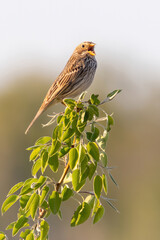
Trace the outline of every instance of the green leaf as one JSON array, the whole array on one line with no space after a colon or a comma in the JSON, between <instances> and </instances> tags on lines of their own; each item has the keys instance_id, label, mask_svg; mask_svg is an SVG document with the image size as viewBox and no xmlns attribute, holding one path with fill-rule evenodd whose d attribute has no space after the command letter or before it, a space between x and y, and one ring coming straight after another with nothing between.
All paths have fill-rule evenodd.
<instances>
[{"instance_id":1,"label":"green leaf","mask_svg":"<svg viewBox=\"0 0 160 240\"><path fill-rule=\"evenodd\" d=\"M87 91L85 91L81 93L79 97L78 102L83 100L84 98L87 93Z\"/></svg>"},{"instance_id":2,"label":"green leaf","mask_svg":"<svg viewBox=\"0 0 160 240\"><path fill-rule=\"evenodd\" d=\"M26 229L23 233L23 230L20 234L20 237L24 239L26 239L27 235L30 234L31 230L30 229Z\"/></svg>"},{"instance_id":3,"label":"green leaf","mask_svg":"<svg viewBox=\"0 0 160 240\"><path fill-rule=\"evenodd\" d=\"M73 118L72 123L72 127L74 130L75 132L77 128L78 114Z\"/></svg>"},{"instance_id":4,"label":"green leaf","mask_svg":"<svg viewBox=\"0 0 160 240\"><path fill-rule=\"evenodd\" d=\"M99 150L97 144L94 142L89 142L87 145L87 150L90 155L97 161L99 161Z\"/></svg>"},{"instance_id":5,"label":"green leaf","mask_svg":"<svg viewBox=\"0 0 160 240\"><path fill-rule=\"evenodd\" d=\"M67 200L72 196L73 196L73 190L67 187L67 186L66 184L62 191L61 195L62 199L62 201L66 201Z\"/></svg>"},{"instance_id":6,"label":"green leaf","mask_svg":"<svg viewBox=\"0 0 160 240\"><path fill-rule=\"evenodd\" d=\"M93 224L97 223L103 216L104 214L104 208L101 204L100 206L95 214L93 222Z\"/></svg>"},{"instance_id":7,"label":"green leaf","mask_svg":"<svg viewBox=\"0 0 160 240\"><path fill-rule=\"evenodd\" d=\"M50 155L51 156L55 154L59 149L61 146L61 144L59 140L53 140L52 143L52 145L49 153Z\"/></svg>"},{"instance_id":8,"label":"green leaf","mask_svg":"<svg viewBox=\"0 0 160 240\"><path fill-rule=\"evenodd\" d=\"M6 227L6 231L7 230L13 229L14 225L15 225L16 221L15 221L11 223Z\"/></svg>"},{"instance_id":9,"label":"green leaf","mask_svg":"<svg viewBox=\"0 0 160 240\"><path fill-rule=\"evenodd\" d=\"M60 120L64 117L61 115L60 114L57 118L57 122L58 124L62 121Z\"/></svg>"},{"instance_id":10,"label":"green leaf","mask_svg":"<svg viewBox=\"0 0 160 240\"><path fill-rule=\"evenodd\" d=\"M90 121L93 119L94 115L94 113L92 109L91 108L90 109L88 105L88 109L87 109L89 114L88 119Z\"/></svg>"},{"instance_id":11,"label":"green leaf","mask_svg":"<svg viewBox=\"0 0 160 240\"><path fill-rule=\"evenodd\" d=\"M79 212L82 208L82 205L79 205L77 209L74 213L73 217L72 217L70 225L73 227L74 226L76 226L76 222L78 217Z\"/></svg>"},{"instance_id":12,"label":"green leaf","mask_svg":"<svg viewBox=\"0 0 160 240\"><path fill-rule=\"evenodd\" d=\"M103 153L100 153L100 159L102 163L102 164L105 168L107 165L107 156L105 152L101 152Z\"/></svg>"},{"instance_id":13,"label":"green leaf","mask_svg":"<svg viewBox=\"0 0 160 240\"><path fill-rule=\"evenodd\" d=\"M91 139L92 142L94 142L97 138L99 135L99 129L95 127L94 128L93 133Z\"/></svg>"},{"instance_id":14,"label":"green leaf","mask_svg":"<svg viewBox=\"0 0 160 240\"><path fill-rule=\"evenodd\" d=\"M78 150L76 148L72 148L69 152L69 162L71 170L73 170L75 167L78 161Z\"/></svg>"},{"instance_id":15,"label":"green leaf","mask_svg":"<svg viewBox=\"0 0 160 240\"><path fill-rule=\"evenodd\" d=\"M26 149L28 151L34 150L35 149L39 147L42 148L44 147L41 145L37 146L39 145L33 145L35 146L31 146Z\"/></svg>"},{"instance_id":16,"label":"green leaf","mask_svg":"<svg viewBox=\"0 0 160 240\"><path fill-rule=\"evenodd\" d=\"M59 210L57 214L60 220L62 220L62 214L60 210Z\"/></svg>"},{"instance_id":17,"label":"green leaf","mask_svg":"<svg viewBox=\"0 0 160 240\"><path fill-rule=\"evenodd\" d=\"M28 193L32 191L33 191L33 186L31 186L32 184L37 182L39 180L35 178L30 178L26 180L24 184L22 189L21 190L20 195L23 195Z\"/></svg>"},{"instance_id":18,"label":"green leaf","mask_svg":"<svg viewBox=\"0 0 160 240\"><path fill-rule=\"evenodd\" d=\"M81 143L78 148L79 150L79 163L81 163L84 159L86 155L86 151L83 145Z\"/></svg>"},{"instance_id":19,"label":"green leaf","mask_svg":"<svg viewBox=\"0 0 160 240\"><path fill-rule=\"evenodd\" d=\"M86 126L86 123L82 124L80 124L77 126L78 132L78 133L82 133L84 130ZM77 133L76 132L76 134L77 134Z\"/></svg>"},{"instance_id":20,"label":"green leaf","mask_svg":"<svg viewBox=\"0 0 160 240\"><path fill-rule=\"evenodd\" d=\"M99 129L95 127L94 128L94 129L92 133L91 132L87 132L86 135L87 135L87 139L92 142L94 142L97 138L99 135Z\"/></svg>"},{"instance_id":21,"label":"green leaf","mask_svg":"<svg viewBox=\"0 0 160 240\"><path fill-rule=\"evenodd\" d=\"M42 209L46 211L46 213L44 215L45 218L48 218L51 213L51 210L49 204L46 200L44 200L42 205L41 206Z\"/></svg>"},{"instance_id":22,"label":"green leaf","mask_svg":"<svg viewBox=\"0 0 160 240\"><path fill-rule=\"evenodd\" d=\"M94 105L89 105L88 108L89 112L90 112L94 115L98 117L99 117L99 109Z\"/></svg>"},{"instance_id":23,"label":"green leaf","mask_svg":"<svg viewBox=\"0 0 160 240\"><path fill-rule=\"evenodd\" d=\"M15 195L12 195L10 196L4 201L1 209L2 215L19 199L19 196Z\"/></svg>"},{"instance_id":24,"label":"green leaf","mask_svg":"<svg viewBox=\"0 0 160 240\"><path fill-rule=\"evenodd\" d=\"M26 216L21 216L16 223L13 228L12 235L13 236L15 236L21 228L27 226L28 218L24 217Z\"/></svg>"},{"instance_id":25,"label":"green leaf","mask_svg":"<svg viewBox=\"0 0 160 240\"><path fill-rule=\"evenodd\" d=\"M117 183L109 171L109 175L113 183L118 187L119 187Z\"/></svg>"},{"instance_id":26,"label":"green leaf","mask_svg":"<svg viewBox=\"0 0 160 240\"><path fill-rule=\"evenodd\" d=\"M109 115L108 116L108 125L113 125L114 123L114 122L113 118Z\"/></svg>"},{"instance_id":27,"label":"green leaf","mask_svg":"<svg viewBox=\"0 0 160 240\"><path fill-rule=\"evenodd\" d=\"M40 206L41 206L46 196L49 191L49 187L48 186L44 186L42 190L41 196L40 199Z\"/></svg>"},{"instance_id":28,"label":"green leaf","mask_svg":"<svg viewBox=\"0 0 160 240\"><path fill-rule=\"evenodd\" d=\"M120 90L115 90L108 94L107 97L109 100L112 100L116 95L122 91L123 90L118 89Z\"/></svg>"},{"instance_id":29,"label":"green leaf","mask_svg":"<svg viewBox=\"0 0 160 240\"><path fill-rule=\"evenodd\" d=\"M9 196L11 194L15 193L17 191L23 186L24 182L20 182L16 184L15 184L10 190L7 196Z\"/></svg>"},{"instance_id":30,"label":"green leaf","mask_svg":"<svg viewBox=\"0 0 160 240\"><path fill-rule=\"evenodd\" d=\"M35 145L45 144L49 142L49 140L50 142L52 138L48 136L45 136L40 138L36 141Z\"/></svg>"},{"instance_id":31,"label":"green leaf","mask_svg":"<svg viewBox=\"0 0 160 240\"><path fill-rule=\"evenodd\" d=\"M71 112L71 118L70 118L73 122L73 119L77 119L78 115L78 114L75 110ZM81 105L81 104L77 104L77 108L83 105Z\"/></svg>"},{"instance_id":32,"label":"green leaf","mask_svg":"<svg viewBox=\"0 0 160 240\"><path fill-rule=\"evenodd\" d=\"M43 209L48 210L49 206L48 202L45 200L44 200L41 206Z\"/></svg>"},{"instance_id":33,"label":"green leaf","mask_svg":"<svg viewBox=\"0 0 160 240\"><path fill-rule=\"evenodd\" d=\"M102 182L104 191L107 196L108 191L108 187L107 178L105 174L103 174L102 177Z\"/></svg>"},{"instance_id":34,"label":"green leaf","mask_svg":"<svg viewBox=\"0 0 160 240\"><path fill-rule=\"evenodd\" d=\"M29 207L30 212L32 219L34 219L38 208L39 207L40 197L38 194L35 193L31 196L35 195L34 196L32 199L32 201Z\"/></svg>"},{"instance_id":35,"label":"green leaf","mask_svg":"<svg viewBox=\"0 0 160 240\"><path fill-rule=\"evenodd\" d=\"M49 166L53 172L57 172L59 166L58 153L55 154L50 157L49 158L48 162Z\"/></svg>"},{"instance_id":36,"label":"green leaf","mask_svg":"<svg viewBox=\"0 0 160 240\"><path fill-rule=\"evenodd\" d=\"M71 221L71 226L74 226L79 225L83 223L89 218L91 210L90 205L85 202L83 202L82 205L79 206L77 210L79 210L74 215Z\"/></svg>"},{"instance_id":37,"label":"green leaf","mask_svg":"<svg viewBox=\"0 0 160 240\"><path fill-rule=\"evenodd\" d=\"M34 149L30 155L30 161L34 160L38 157L41 150L41 147L36 147L38 148Z\"/></svg>"},{"instance_id":38,"label":"green leaf","mask_svg":"<svg viewBox=\"0 0 160 240\"><path fill-rule=\"evenodd\" d=\"M108 116L108 123L107 130L108 132L112 129L111 128L110 126L114 124L114 122L113 118L109 115Z\"/></svg>"},{"instance_id":39,"label":"green leaf","mask_svg":"<svg viewBox=\"0 0 160 240\"><path fill-rule=\"evenodd\" d=\"M53 214L57 214L57 213L59 210L61 203L61 199L58 192L57 191L53 191L49 198L49 205Z\"/></svg>"},{"instance_id":40,"label":"green leaf","mask_svg":"<svg viewBox=\"0 0 160 240\"><path fill-rule=\"evenodd\" d=\"M87 108L85 111L84 120L82 121L87 122L89 119L89 112Z\"/></svg>"},{"instance_id":41,"label":"green leaf","mask_svg":"<svg viewBox=\"0 0 160 240\"><path fill-rule=\"evenodd\" d=\"M85 200L85 202L89 204L90 208L92 209L94 204L95 198L96 197L92 195L88 195Z\"/></svg>"},{"instance_id":42,"label":"green leaf","mask_svg":"<svg viewBox=\"0 0 160 240\"><path fill-rule=\"evenodd\" d=\"M69 138L65 140L65 144L69 147L71 148L72 143L71 138Z\"/></svg>"},{"instance_id":43,"label":"green leaf","mask_svg":"<svg viewBox=\"0 0 160 240\"><path fill-rule=\"evenodd\" d=\"M60 141L63 133L63 122L62 122L59 124L58 133L58 138ZM65 118L63 116L62 120Z\"/></svg>"},{"instance_id":44,"label":"green leaf","mask_svg":"<svg viewBox=\"0 0 160 240\"><path fill-rule=\"evenodd\" d=\"M97 212L100 205L100 203L99 199L95 198L94 201L92 213L92 218L93 216L96 212Z\"/></svg>"},{"instance_id":45,"label":"green leaf","mask_svg":"<svg viewBox=\"0 0 160 240\"><path fill-rule=\"evenodd\" d=\"M64 132L62 136L62 141L68 140L67 139L72 137L74 134L74 129L69 128L65 131Z\"/></svg>"},{"instance_id":46,"label":"green leaf","mask_svg":"<svg viewBox=\"0 0 160 240\"><path fill-rule=\"evenodd\" d=\"M23 216L28 217L29 217L30 213L25 211L25 209L19 208L17 216L18 218L23 215Z\"/></svg>"},{"instance_id":47,"label":"green leaf","mask_svg":"<svg viewBox=\"0 0 160 240\"><path fill-rule=\"evenodd\" d=\"M41 159L40 158L33 164L32 169L32 176L35 176L41 167Z\"/></svg>"},{"instance_id":48,"label":"green leaf","mask_svg":"<svg viewBox=\"0 0 160 240\"><path fill-rule=\"evenodd\" d=\"M82 205L82 209L79 211L76 223L76 225L79 225L86 221L89 217L90 215L91 210L90 205L85 202L83 202Z\"/></svg>"},{"instance_id":49,"label":"green leaf","mask_svg":"<svg viewBox=\"0 0 160 240\"><path fill-rule=\"evenodd\" d=\"M83 122L83 118L82 119L81 118L78 120L78 122L77 122L77 128L78 128L78 130L80 133L83 132L86 126L87 122ZM81 116L80 116L81 117ZM82 117L83 117L83 116Z\"/></svg>"},{"instance_id":50,"label":"green leaf","mask_svg":"<svg viewBox=\"0 0 160 240\"><path fill-rule=\"evenodd\" d=\"M48 152L45 150L42 155L41 160L41 168L43 174L48 164Z\"/></svg>"},{"instance_id":51,"label":"green leaf","mask_svg":"<svg viewBox=\"0 0 160 240\"><path fill-rule=\"evenodd\" d=\"M88 161L88 157L86 154L83 160L80 164L80 170L81 176L86 170L87 168L89 172Z\"/></svg>"},{"instance_id":52,"label":"green leaf","mask_svg":"<svg viewBox=\"0 0 160 240\"><path fill-rule=\"evenodd\" d=\"M98 146L104 151L106 147L107 139L108 141L108 133L106 129L105 131L104 129L103 136L99 136L97 139Z\"/></svg>"},{"instance_id":53,"label":"green leaf","mask_svg":"<svg viewBox=\"0 0 160 240\"><path fill-rule=\"evenodd\" d=\"M61 127L59 125L54 128L52 137L54 141L57 140L59 133L59 131L62 132L60 131ZM61 115L60 117L62 117ZM63 125L62 124L62 126L63 126Z\"/></svg>"},{"instance_id":54,"label":"green leaf","mask_svg":"<svg viewBox=\"0 0 160 240\"><path fill-rule=\"evenodd\" d=\"M86 133L87 138L90 142L92 138L92 133L90 132L86 132Z\"/></svg>"},{"instance_id":55,"label":"green leaf","mask_svg":"<svg viewBox=\"0 0 160 240\"><path fill-rule=\"evenodd\" d=\"M95 196L99 199L101 194L102 188L102 178L98 175L96 175L94 179L94 190Z\"/></svg>"},{"instance_id":56,"label":"green leaf","mask_svg":"<svg viewBox=\"0 0 160 240\"><path fill-rule=\"evenodd\" d=\"M24 209L30 197L29 195L22 195L20 199L20 205L22 209Z\"/></svg>"},{"instance_id":57,"label":"green leaf","mask_svg":"<svg viewBox=\"0 0 160 240\"><path fill-rule=\"evenodd\" d=\"M89 118L89 112L90 111L86 110L82 112L81 116L80 120L81 118L81 123L84 124L82 123L86 123Z\"/></svg>"},{"instance_id":58,"label":"green leaf","mask_svg":"<svg viewBox=\"0 0 160 240\"><path fill-rule=\"evenodd\" d=\"M99 146L101 150L105 151L106 145L106 143L105 139L101 136L99 136L97 140L98 146Z\"/></svg>"},{"instance_id":59,"label":"green leaf","mask_svg":"<svg viewBox=\"0 0 160 240\"><path fill-rule=\"evenodd\" d=\"M108 139L108 133L106 129L105 129L103 133L103 137L106 142Z\"/></svg>"},{"instance_id":60,"label":"green leaf","mask_svg":"<svg viewBox=\"0 0 160 240\"><path fill-rule=\"evenodd\" d=\"M40 188L46 181L47 179L48 178L41 175L36 183L34 187L34 190Z\"/></svg>"},{"instance_id":61,"label":"green leaf","mask_svg":"<svg viewBox=\"0 0 160 240\"><path fill-rule=\"evenodd\" d=\"M65 118L64 116L64 121L63 122L65 130L66 130L70 127L71 123L71 119L66 116Z\"/></svg>"},{"instance_id":62,"label":"green leaf","mask_svg":"<svg viewBox=\"0 0 160 240\"><path fill-rule=\"evenodd\" d=\"M26 236L26 240L34 240L34 236L32 232L31 232Z\"/></svg>"},{"instance_id":63,"label":"green leaf","mask_svg":"<svg viewBox=\"0 0 160 240\"><path fill-rule=\"evenodd\" d=\"M31 232L27 235L26 240L34 240L34 236L32 232Z\"/></svg>"},{"instance_id":64,"label":"green leaf","mask_svg":"<svg viewBox=\"0 0 160 240\"><path fill-rule=\"evenodd\" d=\"M81 181L82 181L86 179L89 175L89 169L88 164L83 172L81 172L80 182Z\"/></svg>"},{"instance_id":65,"label":"green leaf","mask_svg":"<svg viewBox=\"0 0 160 240\"><path fill-rule=\"evenodd\" d=\"M88 175L89 179L90 180L91 180L95 172L97 167L97 163L94 164L92 163L88 165L89 167L89 177Z\"/></svg>"},{"instance_id":66,"label":"green leaf","mask_svg":"<svg viewBox=\"0 0 160 240\"><path fill-rule=\"evenodd\" d=\"M67 154L69 152L70 148L71 147L63 147L59 152L59 157L61 158Z\"/></svg>"},{"instance_id":67,"label":"green leaf","mask_svg":"<svg viewBox=\"0 0 160 240\"><path fill-rule=\"evenodd\" d=\"M71 110L73 110L76 105L76 101L72 99L64 99L63 101L67 107Z\"/></svg>"},{"instance_id":68,"label":"green leaf","mask_svg":"<svg viewBox=\"0 0 160 240\"><path fill-rule=\"evenodd\" d=\"M85 183L85 179L82 181L80 181L80 171L81 170L77 169L73 171L72 176L72 184L75 191L79 191L83 186Z\"/></svg>"},{"instance_id":69,"label":"green leaf","mask_svg":"<svg viewBox=\"0 0 160 240\"><path fill-rule=\"evenodd\" d=\"M64 179L63 183L65 184L71 182L72 182L72 175L69 171L69 173L67 173Z\"/></svg>"},{"instance_id":70,"label":"green leaf","mask_svg":"<svg viewBox=\"0 0 160 240\"><path fill-rule=\"evenodd\" d=\"M33 200L37 194L34 192L29 198L26 204L25 209L26 211L30 210L30 207ZM26 195L25 194L25 196L26 196Z\"/></svg>"},{"instance_id":71,"label":"green leaf","mask_svg":"<svg viewBox=\"0 0 160 240\"><path fill-rule=\"evenodd\" d=\"M44 220L42 221L41 222L40 227L41 231L40 240L46 240L48 235L49 229L49 224Z\"/></svg>"},{"instance_id":72,"label":"green leaf","mask_svg":"<svg viewBox=\"0 0 160 240\"><path fill-rule=\"evenodd\" d=\"M67 107L66 107L64 115L67 116L69 116L70 117L73 110Z\"/></svg>"},{"instance_id":73,"label":"green leaf","mask_svg":"<svg viewBox=\"0 0 160 240\"><path fill-rule=\"evenodd\" d=\"M6 240L6 235L2 232L0 230L0 240Z\"/></svg>"},{"instance_id":74,"label":"green leaf","mask_svg":"<svg viewBox=\"0 0 160 240\"><path fill-rule=\"evenodd\" d=\"M106 199L106 201L118 214L119 212L119 211L110 201Z\"/></svg>"},{"instance_id":75,"label":"green leaf","mask_svg":"<svg viewBox=\"0 0 160 240\"><path fill-rule=\"evenodd\" d=\"M98 98L99 95L96 95L92 94L90 98L90 103L92 104L99 105L100 102Z\"/></svg>"}]
</instances>

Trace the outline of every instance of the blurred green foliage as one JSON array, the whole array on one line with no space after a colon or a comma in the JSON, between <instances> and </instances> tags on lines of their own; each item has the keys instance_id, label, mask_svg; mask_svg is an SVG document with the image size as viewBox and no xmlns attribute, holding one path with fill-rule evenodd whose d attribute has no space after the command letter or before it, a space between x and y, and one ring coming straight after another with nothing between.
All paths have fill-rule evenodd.
<instances>
[{"instance_id":1,"label":"blurred green foliage","mask_svg":"<svg viewBox=\"0 0 160 240\"><path fill-rule=\"evenodd\" d=\"M101 75L97 76L92 86L90 91L95 92L100 94L100 98L104 99L106 91L119 87L123 89L123 93L118 100L105 105L106 111L110 113L110 108L115 112L114 116L115 124L109 139L107 148L108 158L108 164L112 159L112 165L117 166L113 171L121 190L117 191L115 187L110 187L110 196L119 200L116 204L121 214L116 214L108 207L103 220L92 228L90 222L77 228L72 228L66 223L71 219L70 210L77 205L73 202L70 204L64 203L63 211L65 216L62 223L57 219L50 221L54 228L50 238L68 239L72 238L81 239L81 230L87 238L97 239L97 237L104 239L107 237L113 240L153 239L157 240L160 238L159 227L159 202L160 198L159 183L159 173L160 163L159 159L160 153L159 143L160 127L160 117L159 106L160 98L159 94L160 90L160 85L144 85L142 89L137 89L137 85L125 80L125 76L121 76L117 73L115 78L121 78L121 82L116 82L112 73L107 74L102 71ZM37 122L26 137L24 131L40 105L51 83L46 76L39 75L35 76L22 76L11 84L2 89L0 95L0 131L1 135L0 146L0 151L1 155L0 160L1 165L0 172L0 193L1 191L0 206L4 201L9 189L18 182L23 181L30 176L30 171L31 165L28 161L29 154L25 149L32 142L44 134L48 135L52 127L41 128L40 123L46 123L46 113L57 112L65 107L57 105L49 109ZM0 219L0 228L4 231L9 222L14 221L18 206L16 205ZM108 180L111 186L110 180Z\"/></svg>"}]
</instances>

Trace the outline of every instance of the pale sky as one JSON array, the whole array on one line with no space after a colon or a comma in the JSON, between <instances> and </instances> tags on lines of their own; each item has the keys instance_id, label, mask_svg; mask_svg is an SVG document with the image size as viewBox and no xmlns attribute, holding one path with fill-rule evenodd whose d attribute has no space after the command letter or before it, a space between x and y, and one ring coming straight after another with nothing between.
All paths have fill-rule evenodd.
<instances>
[{"instance_id":1,"label":"pale sky","mask_svg":"<svg viewBox=\"0 0 160 240\"><path fill-rule=\"evenodd\" d=\"M45 68L52 69L58 73L61 71L72 52L77 45L84 41L92 41L97 44L96 49L98 63L105 65L105 61L110 61L114 63L126 61L126 64L131 64L133 72L142 67L147 66L154 71L160 72L160 1L158 0L106 0L61 0L57 1L53 0L0 0L0 72L1 82L0 86L7 83L7 75L11 72L39 64ZM127 63L129 58L131 61Z\"/></svg>"}]
</instances>

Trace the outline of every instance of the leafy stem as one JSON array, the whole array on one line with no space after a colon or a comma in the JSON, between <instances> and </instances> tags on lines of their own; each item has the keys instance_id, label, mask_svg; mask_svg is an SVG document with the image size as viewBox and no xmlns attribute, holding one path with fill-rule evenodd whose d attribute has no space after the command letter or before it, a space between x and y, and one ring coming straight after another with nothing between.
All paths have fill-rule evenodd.
<instances>
[{"instance_id":1,"label":"leafy stem","mask_svg":"<svg viewBox=\"0 0 160 240\"><path fill-rule=\"evenodd\" d=\"M92 94L88 101L82 102L86 93L82 93L78 100L68 99L64 99L65 111L52 115L50 121L44 126L48 126L56 122L56 126L53 129L51 136L44 136L38 139L33 146L26 149L31 151L29 161L33 163L31 172L32 176L23 182L19 182L11 188L2 206L1 210L3 215L14 203L19 202L18 218L14 222L9 224L7 228L12 230L12 236L17 235L20 230L24 229L20 234L20 238L26 240L30 239L47 240L50 226L47 221L50 214L56 215L62 219L61 205L72 197L78 201L78 206L73 215L70 223L72 227L83 223L91 216L94 223L98 222L104 215L104 211L103 202L107 202L117 213L117 208L111 203L115 200L108 197L108 176L118 188L117 182L110 172L113 167L108 167L108 158L106 152L106 147L110 130L114 123L113 116L106 113L104 109L100 108L101 105L112 100L121 90L116 90L106 96L105 100L100 101L97 95ZM92 182L93 190L89 191L83 189L88 181ZM61 176L56 181L60 165L63 160L63 170ZM0 239L5 239L6 235L0 231ZM48 173L47 169L51 169L51 174ZM76 199L80 196L80 200Z\"/></svg>"}]
</instances>

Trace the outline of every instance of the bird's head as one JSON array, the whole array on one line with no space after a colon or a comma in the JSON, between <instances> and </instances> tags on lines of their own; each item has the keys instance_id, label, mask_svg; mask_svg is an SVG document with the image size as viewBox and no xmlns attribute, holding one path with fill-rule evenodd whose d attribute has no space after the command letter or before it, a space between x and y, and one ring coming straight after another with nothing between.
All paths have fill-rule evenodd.
<instances>
[{"instance_id":1,"label":"bird's head","mask_svg":"<svg viewBox=\"0 0 160 240\"><path fill-rule=\"evenodd\" d=\"M75 50L77 53L83 56L86 55L92 56L92 57L96 55L94 49L95 43L91 42L84 42L80 44L79 44Z\"/></svg>"}]
</instances>

